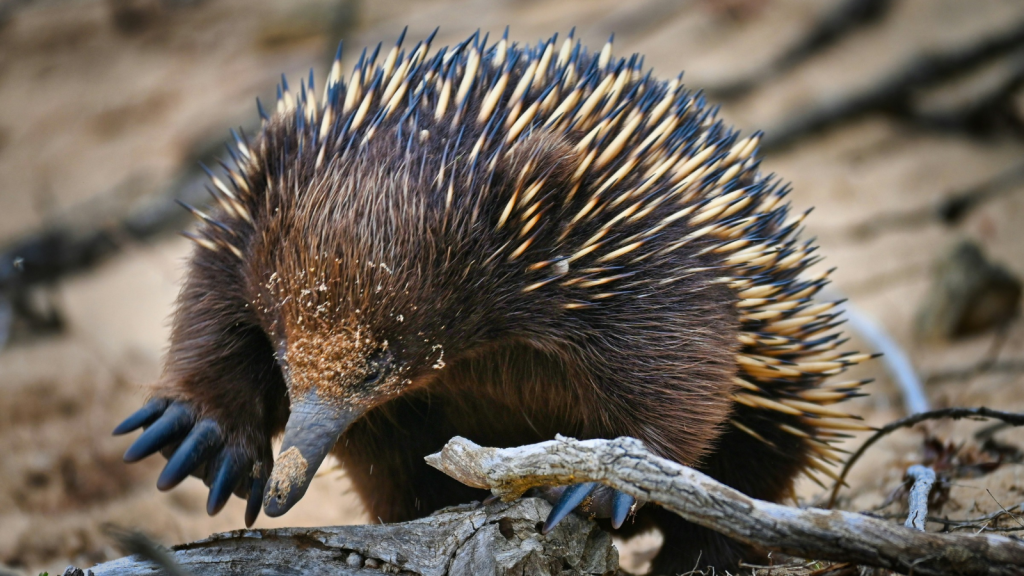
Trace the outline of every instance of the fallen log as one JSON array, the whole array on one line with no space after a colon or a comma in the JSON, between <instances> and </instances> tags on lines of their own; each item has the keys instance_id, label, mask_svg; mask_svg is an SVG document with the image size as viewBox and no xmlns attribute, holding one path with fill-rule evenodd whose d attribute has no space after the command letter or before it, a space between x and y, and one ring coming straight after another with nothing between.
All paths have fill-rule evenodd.
<instances>
[{"instance_id":1,"label":"fallen log","mask_svg":"<svg viewBox=\"0 0 1024 576\"><path fill-rule=\"evenodd\" d=\"M509 504L501 503L484 506L473 504L443 510L425 518L397 524L246 530L217 534L198 541L172 547L167 555L173 563L172 567L158 565L152 558L134 555L98 565L88 570L70 567L63 573L68 576L134 576L172 573L217 576L244 574L270 574L279 575L332 574L338 576L369 576L373 574L402 574L424 576L587 575L613 574L618 568L618 555L609 535L588 519L572 515L545 537L538 529L552 507L547 502L532 497Z\"/></svg>"}]
</instances>

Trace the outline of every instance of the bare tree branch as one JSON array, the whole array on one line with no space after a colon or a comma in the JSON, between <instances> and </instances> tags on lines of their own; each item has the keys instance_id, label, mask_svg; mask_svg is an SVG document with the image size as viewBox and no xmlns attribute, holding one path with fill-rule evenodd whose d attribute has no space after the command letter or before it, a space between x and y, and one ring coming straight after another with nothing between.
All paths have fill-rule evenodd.
<instances>
[{"instance_id":1,"label":"bare tree branch","mask_svg":"<svg viewBox=\"0 0 1024 576\"><path fill-rule=\"evenodd\" d=\"M852 512L794 508L753 499L694 470L651 454L638 440L630 438L580 441L563 437L533 445L504 449L484 448L457 436L439 453L427 457L428 463L465 484L490 489L506 498L514 498L533 486L597 481L644 500L654 502L695 523L720 532L739 541L800 557L851 562L921 575L1020 575L1024 566L1024 542L1004 536L924 533Z\"/></svg>"},{"instance_id":2,"label":"bare tree branch","mask_svg":"<svg viewBox=\"0 0 1024 576\"><path fill-rule=\"evenodd\" d=\"M971 408L959 407L954 407L915 414L892 422L880 428L857 449L846 461L838 479L833 486L827 507L831 508L835 505L839 491L842 486L849 471L870 446L885 436L899 429L913 426L927 420L947 418L955 419L968 418L994 418L1013 426L1024 426L1024 414L999 411L984 407Z\"/></svg>"},{"instance_id":3,"label":"bare tree branch","mask_svg":"<svg viewBox=\"0 0 1024 576\"><path fill-rule=\"evenodd\" d=\"M705 89L712 97L720 99L731 99L745 96L772 78L787 72L861 28L877 23L887 15L893 3L893 0L844 0L841 4L830 10L825 11L809 30L792 45L770 63L749 75L718 86L709 86Z\"/></svg>"},{"instance_id":4,"label":"bare tree branch","mask_svg":"<svg viewBox=\"0 0 1024 576\"><path fill-rule=\"evenodd\" d=\"M852 93L799 112L773 128L766 130L761 145L764 150L785 147L805 136L871 112L888 111L904 115L911 105L911 99L915 90L934 85L1007 53L1024 45L1024 23L1019 22L1005 30L982 38L973 44L945 51L921 55L872 86L861 91Z\"/></svg>"},{"instance_id":5,"label":"bare tree branch","mask_svg":"<svg viewBox=\"0 0 1024 576\"><path fill-rule=\"evenodd\" d=\"M908 499L909 505L909 513L904 526L920 531L925 531L925 521L927 517L929 495L936 479L935 471L928 467L920 465L913 465L908 468L906 475L914 480Z\"/></svg>"}]
</instances>

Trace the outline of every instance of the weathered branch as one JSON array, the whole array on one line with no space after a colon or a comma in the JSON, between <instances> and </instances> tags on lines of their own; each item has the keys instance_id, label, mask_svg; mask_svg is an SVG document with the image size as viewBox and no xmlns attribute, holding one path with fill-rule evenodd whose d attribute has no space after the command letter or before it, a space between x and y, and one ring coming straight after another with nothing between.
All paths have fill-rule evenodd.
<instances>
[{"instance_id":1,"label":"weathered branch","mask_svg":"<svg viewBox=\"0 0 1024 576\"><path fill-rule=\"evenodd\" d=\"M904 66L871 87L801 111L772 129L766 130L761 145L764 150L784 147L807 135L872 112L883 111L905 112L910 106L910 100L915 90L934 85L1007 53L1024 44L1024 23L1017 23L1004 31L983 38L976 43L946 51L923 55L910 61Z\"/></svg>"},{"instance_id":2,"label":"weathered branch","mask_svg":"<svg viewBox=\"0 0 1024 576\"><path fill-rule=\"evenodd\" d=\"M885 436L899 429L913 426L927 420L947 418L955 419L968 418L994 418L1013 426L1024 426L1024 414L999 411L984 407L970 408L955 407L913 414L909 416L892 422L880 428L869 438L847 459L839 476L832 489L828 506L830 508L835 505L839 490L844 484L845 479L849 471L870 446Z\"/></svg>"},{"instance_id":3,"label":"weathered branch","mask_svg":"<svg viewBox=\"0 0 1024 576\"><path fill-rule=\"evenodd\" d=\"M1003 536L924 533L852 512L794 508L753 499L694 470L650 454L639 441L631 438L580 441L562 437L552 441L510 449L483 448L464 438L456 437L439 453L426 457L429 464L470 486L491 488L495 493L511 498L534 486L592 481L601 482L631 495L658 504L695 523L746 543L800 557L851 562L921 575L1019 575L1024 569L1024 542Z\"/></svg>"},{"instance_id":4,"label":"weathered branch","mask_svg":"<svg viewBox=\"0 0 1024 576\"><path fill-rule=\"evenodd\" d=\"M854 240L862 240L876 237L880 233L912 230L935 224L955 225L959 223L969 214L986 203L1007 194L1018 191L1024 179L1024 162L1013 166L988 179L964 189L945 194L927 205L886 213L875 214L863 222L852 226L845 231L844 235Z\"/></svg>"},{"instance_id":5,"label":"weathered branch","mask_svg":"<svg viewBox=\"0 0 1024 576\"><path fill-rule=\"evenodd\" d=\"M890 10L893 0L845 0L841 4L823 14L803 36L770 63L749 75L718 86L708 86L704 90L715 99L730 99L745 96L762 85L768 80L787 72L861 28L879 22Z\"/></svg>"},{"instance_id":6,"label":"weathered branch","mask_svg":"<svg viewBox=\"0 0 1024 576\"><path fill-rule=\"evenodd\" d=\"M189 224L191 217L178 203L182 202L204 209L212 203L208 177L199 167L201 163L215 165L224 154L224 137L217 136L197 142L176 175L149 192L140 192L138 182L128 181L73 207L48 216L43 226L22 236L0 242L0 350L8 337L13 337L15 324L28 329L20 332L42 334L59 331L64 327L59 312L34 310L29 293L38 287L52 285L66 277L89 270L119 255L126 247L152 240L181 229Z\"/></svg>"},{"instance_id":7,"label":"weathered branch","mask_svg":"<svg viewBox=\"0 0 1024 576\"><path fill-rule=\"evenodd\" d=\"M170 548L170 556L182 572L206 576L245 574L333 574L339 576L396 573L424 576L531 575L577 574L584 575L613 573L618 567L618 556L609 536L590 521L572 514L551 533L543 537L536 529L551 510L549 503L530 497L511 504L469 505L444 510L422 519L396 524L260 530L242 530L214 535L199 541ZM84 574L98 576L158 575L165 569L140 556L130 556L95 566ZM64 573L78 574L73 567Z\"/></svg>"},{"instance_id":8,"label":"weathered branch","mask_svg":"<svg viewBox=\"0 0 1024 576\"><path fill-rule=\"evenodd\" d=\"M936 479L935 471L928 467L920 465L913 465L908 468L906 475L914 480L908 499L909 507L908 517L904 525L909 528L921 531L925 531L925 521L927 517L929 496Z\"/></svg>"}]
</instances>

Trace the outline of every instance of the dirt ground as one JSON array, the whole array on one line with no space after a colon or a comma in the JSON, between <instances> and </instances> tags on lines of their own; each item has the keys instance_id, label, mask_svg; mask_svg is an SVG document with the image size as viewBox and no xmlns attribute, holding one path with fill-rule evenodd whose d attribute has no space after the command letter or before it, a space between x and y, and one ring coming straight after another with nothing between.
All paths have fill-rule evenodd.
<instances>
[{"instance_id":1,"label":"dirt ground","mask_svg":"<svg viewBox=\"0 0 1024 576\"><path fill-rule=\"evenodd\" d=\"M437 46L457 42L479 28L497 35L509 23L513 40L528 42L577 26L577 36L596 48L614 31L617 54L642 53L662 78L684 71L688 86L714 88L763 70L840 1L792 0L558 0L306 0L279 3L268 0L45 0L0 2L0 171L0 245L101 204L125 206L163 191L205 146L227 136L228 127L255 123L254 97L270 98L279 73L297 77L314 67L320 79L336 40L344 35L349 61L363 45L392 41L406 24L414 41L441 25ZM117 258L38 291L37 297L54 303L67 321L62 334L19 338L0 353L0 567L20 573L59 572L69 563L84 566L121 556L101 529L107 524L139 528L163 544L177 543L242 526L244 504L236 499L213 519L205 514L206 489L194 479L165 494L153 486L163 462L125 466L120 457L132 438L111 438L110 429L139 405L157 374L188 245L170 234L148 244L129 243ZM914 335L914 318L929 289L934 262L961 238L974 239L994 261L1024 276L1024 180L1018 180L978 205L953 226L927 217L935 201L994 179L1024 161L1024 139L1009 125L981 131L930 128L894 114L869 113L769 152L765 167L792 182L795 207L817 207L807 222L807 236L818 236L826 266L836 266L835 289L886 330L910 357L933 407L980 406L1024 412L1024 321L951 343L924 343ZM892 0L885 15L723 105L722 117L746 131L777 128L804 111L876 85L923 54L959 49L1024 23L1024 5L1016 1ZM925 434L955 447L931 450L973 471L947 484L948 498L931 514L962 520L1024 503L1024 432L1008 429L992 435L1004 453L1002 465L966 465L996 458L974 435L989 424L961 420L895 433L871 449L853 469L841 506L858 511L880 506L902 483L907 466L925 459ZM368 521L340 471L332 470L282 519L259 518L257 527L362 523ZM932 109L957 109L997 85L1024 55L1019 49L914 95ZM880 360L858 368L852 377L874 377L867 396L849 405L876 426L905 415L902 399ZM640 571L658 541L652 536L623 548L623 566ZM824 490L804 480L798 489L802 503L817 501ZM1024 117L1024 91L1008 97L1011 116ZM987 359L999 369L964 371ZM898 514L904 505L898 499L880 512ZM872 348L853 334L852 347ZM842 446L852 451L864 435Z\"/></svg>"}]
</instances>

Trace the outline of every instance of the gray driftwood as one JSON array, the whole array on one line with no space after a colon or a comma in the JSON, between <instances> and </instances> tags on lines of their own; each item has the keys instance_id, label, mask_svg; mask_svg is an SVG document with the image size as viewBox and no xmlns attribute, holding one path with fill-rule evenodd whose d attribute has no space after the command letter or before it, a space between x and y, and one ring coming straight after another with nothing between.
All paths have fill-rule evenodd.
<instances>
[{"instance_id":1,"label":"gray driftwood","mask_svg":"<svg viewBox=\"0 0 1024 576\"><path fill-rule=\"evenodd\" d=\"M924 531L928 510L929 495L936 480L936 474L934 470L922 465L912 465L907 470L906 477L914 480L908 499L910 512L904 526L920 531Z\"/></svg>"},{"instance_id":2,"label":"gray driftwood","mask_svg":"<svg viewBox=\"0 0 1024 576\"><path fill-rule=\"evenodd\" d=\"M502 576L507 575L578 576L614 573L618 567L618 555L609 535L587 519L572 515L545 537L536 530L551 509L549 503L532 497L511 504L469 505L443 510L426 518L398 524L255 530L242 530L214 535L205 539L173 547L169 554L182 573L206 576L249 575L296 575L371 576L375 574L399 574L429 576ZM71 566L65 574L104 576L152 575L166 573L161 566L139 556L129 556L82 571Z\"/></svg>"},{"instance_id":3,"label":"gray driftwood","mask_svg":"<svg viewBox=\"0 0 1024 576\"><path fill-rule=\"evenodd\" d=\"M461 437L456 437L439 453L426 457L429 464L468 485L489 489L503 497L514 498L533 486L597 481L647 501L658 503L688 520L750 544L804 558L843 561L921 575L1024 575L1024 542L1006 536L926 533L852 512L794 508L753 499L694 470L651 454L638 440L630 438L580 441L562 436L553 441L509 449L483 448Z\"/></svg>"}]
</instances>

